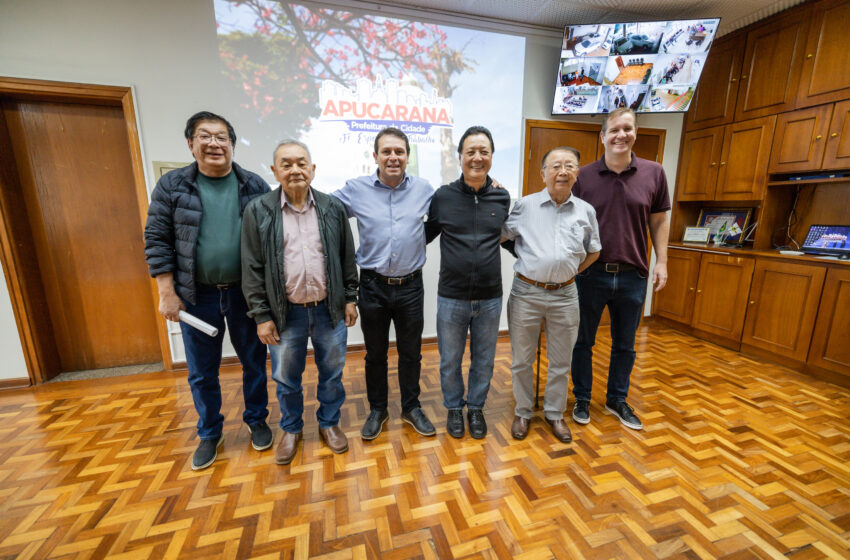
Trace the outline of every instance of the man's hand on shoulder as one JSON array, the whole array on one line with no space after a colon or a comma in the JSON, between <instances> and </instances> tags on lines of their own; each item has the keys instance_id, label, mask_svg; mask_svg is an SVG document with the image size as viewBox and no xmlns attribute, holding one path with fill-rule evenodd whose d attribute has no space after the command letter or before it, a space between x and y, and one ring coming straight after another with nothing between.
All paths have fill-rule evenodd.
<instances>
[{"instance_id":1,"label":"man's hand on shoulder","mask_svg":"<svg viewBox=\"0 0 850 560\"><path fill-rule=\"evenodd\" d=\"M667 268L666 263L656 263L653 269L652 276L652 282L655 287L654 292L658 292L662 290L666 285L668 277Z\"/></svg>"},{"instance_id":2,"label":"man's hand on shoulder","mask_svg":"<svg viewBox=\"0 0 850 560\"><path fill-rule=\"evenodd\" d=\"M346 303L345 310L345 323L347 327L351 327L355 325L358 317L358 311L357 313L356 303L350 302L352 303Z\"/></svg>"},{"instance_id":3,"label":"man's hand on shoulder","mask_svg":"<svg viewBox=\"0 0 850 560\"><path fill-rule=\"evenodd\" d=\"M280 340L279 334L273 321L269 320L258 324L257 329L258 337L263 344L270 345L276 345Z\"/></svg>"}]
</instances>

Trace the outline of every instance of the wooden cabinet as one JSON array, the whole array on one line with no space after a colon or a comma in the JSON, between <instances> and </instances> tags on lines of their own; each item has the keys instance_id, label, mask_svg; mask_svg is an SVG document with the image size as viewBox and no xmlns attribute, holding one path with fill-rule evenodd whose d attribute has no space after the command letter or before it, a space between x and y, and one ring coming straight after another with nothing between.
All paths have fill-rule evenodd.
<instances>
[{"instance_id":1,"label":"wooden cabinet","mask_svg":"<svg viewBox=\"0 0 850 560\"><path fill-rule=\"evenodd\" d=\"M767 169L776 120L775 115L687 133L683 139L679 178L677 186L677 201L699 200L757 200L761 198L767 181Z\"/></svg>"},{"instance_id":2,"label":"wooden cabinet","mask_svg":"<svg viewBox=\"0 0 850 560\"><path fill-rule=\"evenodd\" d=\"M847 47L847 30L850 23L850 3L845 0L824 0L813 5L806 45L803 55L803 62L796 107L805 107L850 98L850 51Z\"/></svg>"},{"instance_id":3,"label":"wooden cabinet","mask_svg":"<svg viewBox=\"0 0 850 560\"><path fill-rule=\"evenodd\" d=\"M750 258L670 248L668 252L668 285L655 295L653 312L662 317L690 326L697 330L740 343L747 307L747 300L755 262Z\"/></svg>"},{"instance_id":4,"label":"wooden cabinet","mask_svg":"<svg viewBox=\"0 0 850 560\"><path fill-rule=\"evenodd\" d=\"M845 169L850 168L850 100L846 100L835 105L833 111L830 128L828 132L823 162L821 167L828 170L833 169Z\"/></svg>"},{"instance_id":5,"label":"wooden cabinet","mask_svg":"<svg viewBox=\"0 0 850 560\"><path fill-rule=\"evenodd\" d=\"M809 22L809 13L808 6L798 10L793 10L774 19L768 24L757 27L748 33L736 108L735 120L742 120L791 110L795 108Z\"/></svg>"},{"instance_id":6,"label":"wooden cabinet","mask_svg":"<svg viewBox=\"0 0 850 560\"><path fill-rule=\"evenodd\" d=\"M831 269L827 272L807 362L812 365L850 376L850 311L850 270Z\"/></svg>"},{"instance_id":7,"label":"wooden cabinet","mask_svg":"<svg viewBox=\"0 0 850 560\"><path fill-rule=\"evenodd\" d=\"M687 129L692 130L731 123L734 115L746 36L740 35L731 40L720 40L711 49L702 72L702 76L687 116Z\"/></svg>"},{"instance_id":8,"label":"wooden cabinet","mask_svg":"<svg viewBox=\"0 0 850 560\"><path fill-rule=\"evenodd\" d=\"M653 295L653 313L684 324L690 324L693 316L693 304L696 292L701 254L695 251L670 249L668 251L668 282L664 289Z\"/></svg>"},{"instance_id":9,"label":"wooden cabinet","mask_svg":"<svg viewBox=\"0 0 850 560\"><path fill-rule=\"evenodd\" d=\"M794 263L768 259L757 259L753 276L749 305L742 339L742 343L802 362L806 361L826 270L820 266Z\"/></svg>"},{"instance_id":10,"label":"wooden cabinet","mask_svg":"<svg viewBox=\"0 0 850 560\"><path fill-rule=\"evenodd\" d=\"M822 162L827 140L833 109L831 104L785 113L778 116L776 130L773 143L768 171L772 173L781 173L803 171L818 169Z\"/></svg>"},{"instance_id":11,"label":"wooden cabinet","mask_svg":"<svg viewBox=\"0 0 850 560\"><path fill-rule=\"evenodd\" d=\"M754 265L754 259L706 253L702 255L692 325L696 329L736 341L740 341L743 329Z\"/></svg>"}]
</instances>

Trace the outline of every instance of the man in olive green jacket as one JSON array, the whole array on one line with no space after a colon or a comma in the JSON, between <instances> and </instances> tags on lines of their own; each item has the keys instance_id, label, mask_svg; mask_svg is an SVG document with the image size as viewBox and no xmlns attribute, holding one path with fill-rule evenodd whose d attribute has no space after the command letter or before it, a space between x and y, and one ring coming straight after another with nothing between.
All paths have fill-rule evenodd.
<instances>
[{"instance_id":1,"label":"man in olive green jacket","mask_svg":"<svg viewBox=\"0 0 850 560\"><path fill-rule=\"evenodd\" d=\"M310 186L315 170L307 146L297 141L284 141L276 148L271 169L281 187L254 200L245 208L242 231L242 287L248 306L248 316L255 319L260 340L268 345L272 358L272 376L277 383L277 394L281 410L280 426L284 434L276 449L276 463L285 465L294 460L303 425L303 394L301 381L306 359L308 336L312 342L319 374L317 396L320 404L317 416L321 437L334 453L344 453L348 448L346 436L338 427L341 406L345 397L342 377L347 341L347 327L354 325L357 318L356 303L358 283L353 238L343 204L337 199L315 190Z\"/></svg>"}]
</instances>

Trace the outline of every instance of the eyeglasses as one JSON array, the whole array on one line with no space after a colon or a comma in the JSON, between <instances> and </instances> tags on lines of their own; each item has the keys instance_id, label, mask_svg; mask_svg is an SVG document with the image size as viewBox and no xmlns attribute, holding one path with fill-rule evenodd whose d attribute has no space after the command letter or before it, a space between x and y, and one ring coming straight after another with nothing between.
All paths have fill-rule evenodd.
<instances>
[{"instance_id":1,"label":"eyeglasses","mask_svg":"<svg viewBox=\"0 0 850 560\"><path fill-rule=\"evenodd\" d=\"M580 169L578 165L571 162L565 162L558 162L550 164L545 165L544 168L550 169L556 173L558 173L562 170L573 171Z\"/></svg>"},{"instance_id":2,"label":"eyeglasses","mask_svg":"<svg viewBox=\"0 0 850 560\"><path fill-rule=\"evenodd\" d=\"M226 146L230 144L230 139L228 136L220 135L211 135L203 133L198 134L193 137L203 144L209 144L215 141L218 145L222 146Z\"/></svg>"}]
</instances>

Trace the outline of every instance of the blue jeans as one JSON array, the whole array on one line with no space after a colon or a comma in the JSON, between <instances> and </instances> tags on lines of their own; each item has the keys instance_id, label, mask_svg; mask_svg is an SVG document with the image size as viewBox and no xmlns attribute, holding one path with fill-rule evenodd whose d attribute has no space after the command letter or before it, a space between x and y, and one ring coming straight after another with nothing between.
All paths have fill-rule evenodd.
<instances>
[{"instance_id":1,"label":"blue jeans","mask_svg":"<svg viewBox=\"0 0 850 560\"><path fill-rule=\"evenodd\" d=\"M278 344L268 346L272 356L272 377L277 383L277 396L281 411L280 429L290 433L300 433L303 427L303 400L302 375L305 370L308 338L312 341L318 373L317 398L320 404L317 411L317 419L320 428L327 428L338 424L340 416L340 410L345 398L342 376L346 356L347 330L343 319L332 325L326 302L310 309L289 304L286 322Z\"/></svg>"},{"instance_id":2,"label":"blue jeans","mask_svg":"<svg viewBox=\"0 0 850 560\"><path fill-rule=\"evenodd\" d=\"M591 400L593 348L600 319L606 305L610 308L612 348L609 364L606 402L625 401L628 394L631 373L635 359L634 345L636 332L642 315L647 285L647 279L634 269L614 274L606 272L599 266L594 265L575 277L579 295L580 320L578 338L573 352L572 363L573 393L577 400Z\"/></svg>"},{"instance_id":3,"label":"blue jeans","mask_svg":"<svg viewBox=\"0 0 850 560\"><path fill-rule=\"evenodd\" d=\"M440 376L445 408L450 409L461 409L466 405L470 410L483 409L492 377L502 303L502 297L483 300L461 300L442 297L438 296L437 326L438 344L440 356ZM464 385L461 367L468 332L470 336L470 366L468 376L467 397L464 401Z\"/></svg>"},{"instance_id":4,"label":"blue jeans","mask_svg":"<svg viewBox=\"0 0 850 560\"><path fill-rule=\"evenodd\" d=\"M187 312L218 328L217 337L210 337L180 321L189 374L188 379L195 407L199 417L197 428L200 439L214 439L221 436L224 418L220 411L222 403L219 375L222 353L222 346L226 321L230 339L243 368L242 376L244 404L243 421L248 425L266 421L268 398L266 371L266 349L257 336L256 322L247 316L247 306L240 287L220 288L199 285L196 290L196 304L184 301Z\"/></svg>"}]
</instances>

